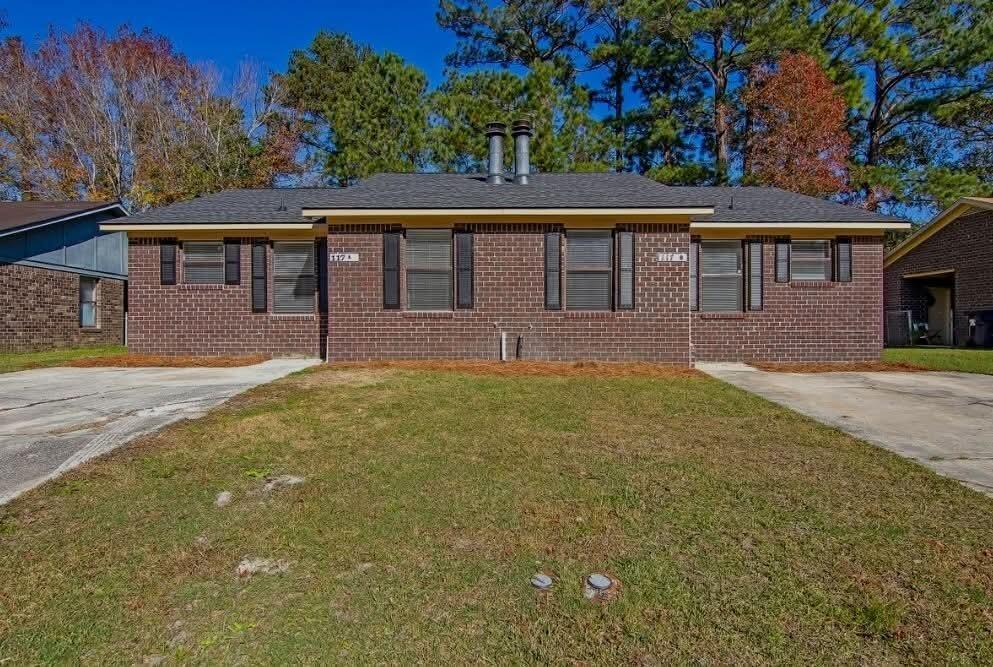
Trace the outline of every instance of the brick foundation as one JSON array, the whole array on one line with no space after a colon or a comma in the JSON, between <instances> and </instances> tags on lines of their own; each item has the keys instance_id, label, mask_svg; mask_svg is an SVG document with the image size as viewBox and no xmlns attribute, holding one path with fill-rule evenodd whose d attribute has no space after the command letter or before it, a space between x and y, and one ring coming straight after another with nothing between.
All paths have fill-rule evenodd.
<instances>
[{"instance_id":1,"label":"brick foundation","mask_svg":"<svg viewBox=\"0 0 993 667\"><path fill-rule=\"evenodd\" d=\"M753 360L795 362L831 361L878 361L882 347L882 296L881 291L883 248L880 237L856 237L852 239L853 280L847 283L825 282L775 283L775 249L774 238L764 238L763 255L763 310L755 312L720 314L694 313L692 325L693 356L695 361L746 361Z\"/></svg>"},{"instance_id":2,"label":"brick foundation","mask_svg":"<svg viewBox=\"0 0 993 667\"><path fill-rule=\"evenodd\" d=\"M125 281L108 278L98 278L98 327L85 329L79 325L79 274L18 264L0 263L0 352L20 352L79 346L120 344L124 343L124 311Z\"/></svg>"},{"instance_id":3,"label":"brick foundation","mask_svg":"<svg viewBox=\"0 0 993 667\"><path fill-rule=\"evenodd\" d=\"M301 315L276 315L271 312L272 251L268 251L269 313L252 313L250 299L251 259L249 238L241 243L241 280L239 285L185 285L161 285L159 269L159 241L155 239L132 239L129 245L129 350L138 353L177 355L242 355L259 353L277 356L320 356L320 325L316 298L314 313ZM180 252L176 266L182 264Z\"/></svg>"}]
</instances>

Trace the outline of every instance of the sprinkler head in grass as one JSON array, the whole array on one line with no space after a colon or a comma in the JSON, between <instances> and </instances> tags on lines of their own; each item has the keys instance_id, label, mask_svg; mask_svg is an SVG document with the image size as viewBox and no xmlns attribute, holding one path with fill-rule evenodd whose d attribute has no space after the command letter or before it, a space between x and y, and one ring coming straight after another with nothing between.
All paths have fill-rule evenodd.
<instances>
[{"instance_id":1,"label":"sprinkler head in grass","mask_svg":"<svg viewBox=\"0 0 993 667\"><path fill-rule=\"evenodd\" d=\"M600 591L606 590L610 588L612 584L612 582L610 578L602 574L594 573L587 578L587 582L591 588Z\"/></svg>"},{"instance_id":2,"label":"sprinkler head in grass","mask_svg":"<svg viewBox=\"0 0 993 667\"><path fill-rule=\"evenodd\" d=\"M542 573L536 573L531 579L532 586L539 590L547 590L551 588L553 581L551 577Z\"/></svg>"}]
</instances>

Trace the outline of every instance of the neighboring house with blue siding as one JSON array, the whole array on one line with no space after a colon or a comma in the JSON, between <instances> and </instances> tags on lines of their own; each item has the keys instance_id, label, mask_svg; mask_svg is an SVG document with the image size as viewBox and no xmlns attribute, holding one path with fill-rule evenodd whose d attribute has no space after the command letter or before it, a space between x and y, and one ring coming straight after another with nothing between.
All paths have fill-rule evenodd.
<instances>
[{"instance_id":1,"label":"neighboring house with blue siding","mask_svg":"<svg viewBox=\"0 0 993 667\"><path fill-rule=\"evenodd\" d=\"M128 215L118 202L0 202L0 352L24 351L84 345L123 343L125 336L128 236L123 232L100 232L99 225Z\"/></svg>"}]
</instances>

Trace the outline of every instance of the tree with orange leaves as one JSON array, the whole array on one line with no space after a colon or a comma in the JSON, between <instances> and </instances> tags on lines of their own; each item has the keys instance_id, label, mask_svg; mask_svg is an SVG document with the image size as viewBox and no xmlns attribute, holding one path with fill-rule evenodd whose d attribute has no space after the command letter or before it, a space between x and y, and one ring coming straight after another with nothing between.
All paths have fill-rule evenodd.
<instances>
[{"instance_id":1,"label":"tree with orange leaves","mask_svg":"<svg viewBox=\"0 0 993 667\"><path fill-rule=\"evenodd\" d=\"M762 66L752 70L750 83L743 91L742 98L750 125L745 153L745 179L813 196L825 196L845 192L848 187L848 159L852 140L846 128L846 101L814 57L802 53L785 54L774 66Z\"/></svg>"}]
</instances>

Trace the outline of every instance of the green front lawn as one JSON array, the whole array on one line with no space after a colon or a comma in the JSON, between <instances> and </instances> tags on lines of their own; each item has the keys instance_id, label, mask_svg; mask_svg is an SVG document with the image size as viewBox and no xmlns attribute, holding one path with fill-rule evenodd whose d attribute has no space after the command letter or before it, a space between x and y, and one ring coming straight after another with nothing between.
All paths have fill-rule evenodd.
<instances>
[{"instance_id":1,"label":"green front lawn","mask_svg":"<svg viewBox=\"0 0 993 667\"><path fill-rule=\"evenodd\" d=\"M993 374L993 350L980 349L915 347L913 348L891 348L884 350L882 360L888 362L902 362L915 364L936 371L953 371L986 374Z\"/></svg>"},{"instance_id":2,"label":"green front lawn","mask_svg":"<svg viewBox=\"0 0 993 667\"><path fill-rule=\"evenodd\" d=\"M72 360L93 357L122 354L127 352L126 346L110 345L49 350L40 352L16 353L0 353L0 373L4 373L45 367L58 366Z\"/></svg>"},{"instance_id":3,"label":"green front lawn","mask_svg":"<svg viewBox=\"0 0 993 667\"><path fill-rule=\"evenodd\" d=\"M178 425L0 507L0 656L15 664L49 662L134 664L156 654L180 663L529 663L662 664L673 662L990 663L993 659L993 500L907 461L707 377L496 377L442 371L326 368L299 374L254 391L202 419ZM594 604L581 595L581 577L598 570L622 582L615 600ZM239 580L235 568L244 556L287 560L289 572ZM264 476L304 475L304 485L262 494ZM539 595L528 582L538 570L554 575L554 589ZM212 503L222 489L234 492L234 502L220 510Z\"/></svg>"}]
</instances>

